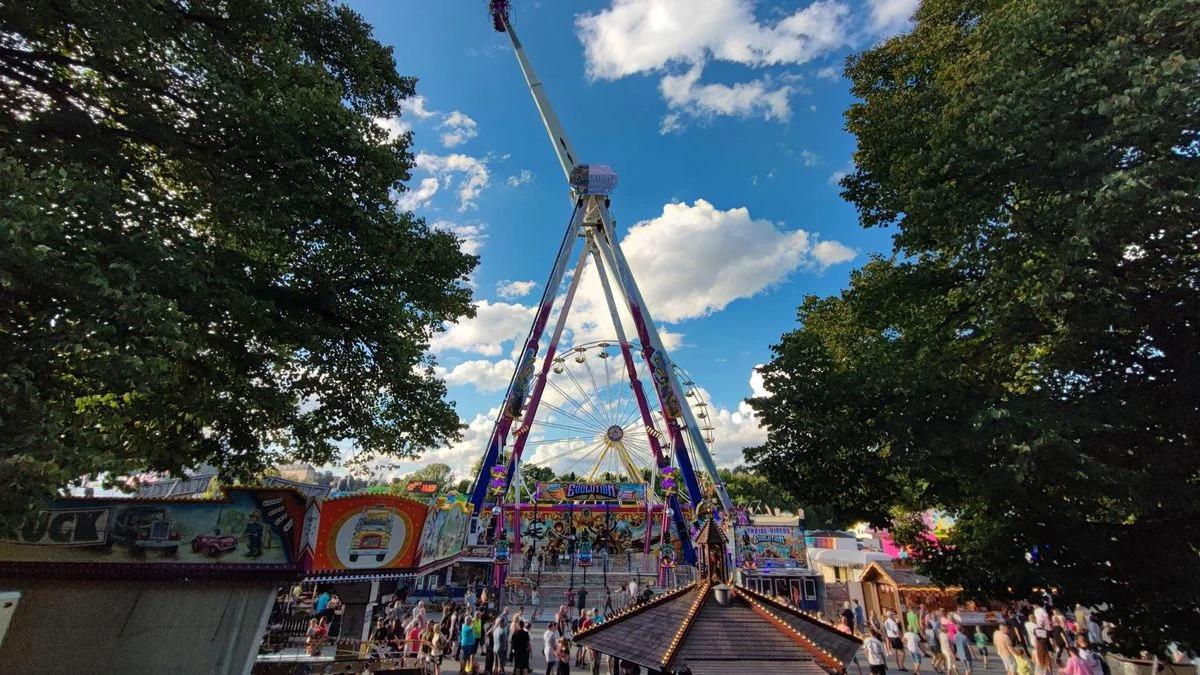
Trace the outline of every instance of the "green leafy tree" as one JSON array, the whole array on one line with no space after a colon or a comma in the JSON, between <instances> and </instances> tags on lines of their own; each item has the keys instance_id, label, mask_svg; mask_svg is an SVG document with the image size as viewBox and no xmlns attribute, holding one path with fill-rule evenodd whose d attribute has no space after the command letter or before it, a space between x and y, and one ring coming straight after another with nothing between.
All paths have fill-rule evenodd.
<instances>
[{"instance_id":1,"label":"green leafy tree","mask_svg":"<svg viewBox=\"0 0 1200 675\"><path fill-rule=\"evenodd\" d=\"M546 482L553 481L555 477L555 472L551 467L527 465L521 467L521 473L526 480L532 482Z\"/></svg>"},{"instance_id":2,"label":"green leafy tree","mask_svg":"<svg viewBox=\"0 0 1200 675\"><path fill-rule=\"evenodd\" d=\"M376 42L358 14L325 0L174 1L170 0L28 1L0 7L0 297L0 481L0 515L9 519L85 473L114 475L145 469L175 471L208 462L230 478L249 476L286 457L321 464L337 457L335 442L350 439L363 457L411 455L457 436L459 422L425 353L429 336L444 323L471 313L465 278L477 262L448 235L393 206L412 165L408 134L393 138L372 119L396 117L415 80L398 75L389 49Z\"/></svg>"},{"instance_id":3,"label":"green leafy tree","mask_svg":"<svg viewBox=\"0 0 1200 675\"><path fill-rule=\"evenodd\" d=\"M406 483L409 481L423 481L436 483L438 487L438 492L445 492L450 485L452 471L449 465L442 463L431 463L407 475L401 482Z\"/></svg>"},{"instance_id":4,"label":"green leafy tree","mask_svg":"<svg viewBox=\"0 0 1200 675\"><path fill-rule=\"evenodd\" d=\"M859 101L847 112L848 128L857 136L856 171L842 183L866 227L896 226L895 258L870 260L839 297L806 299L799 310L799 329L784 335L763 375L773 397L752 402L770 432L766 445L747 454L759 471L788 490L881 525L891 524L925 570L976 597L1027 598L1035 588L1057 588L1063 600L1102 607L1124 649L1160 649L1171 639L1198 647L1200 620L1200 348L1200 14L1192 1L924 0L912 30L850 59L847 71ZM922 538L911 514L933 506L958 516L953 536L935 547Z\"/></svg>"}]
</instances>

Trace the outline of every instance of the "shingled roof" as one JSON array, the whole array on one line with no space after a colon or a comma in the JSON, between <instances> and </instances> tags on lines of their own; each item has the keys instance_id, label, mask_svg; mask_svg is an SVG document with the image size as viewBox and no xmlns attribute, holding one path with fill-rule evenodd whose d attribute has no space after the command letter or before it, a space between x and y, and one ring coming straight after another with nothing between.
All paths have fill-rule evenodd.
<instances>
[{"instance_id":1,"label":"shingled roof","mask_svg":"<svg viewBox=\"0 0 1200 675\"><path fill-rule=\"evenodd\" d=\"M771 672L775 674L828 675L842 673L858 651L862 641L829 625L740 586L729 589L729 602L723 605L715 599L711 580L700 580L617 614L604 623L579 632L575 639L583 645L652 670L668 671L685 665L696 675L737 672Z\"/></svg>"},{"instance_id":2,"label":"shingled roof","mask_svg":"<svg viewBox=\"0 0 1200 675\"><path fill-rule=\"evenodd\" d=\"M891 561L874 561L870 562L859 577L859 581L883 581L892 585L901 590L935 590L958 591L961 587L951 586L946 587L935 584L930 578L918 573L909 565L893 560Z\"/></svg>"}]
</instances>

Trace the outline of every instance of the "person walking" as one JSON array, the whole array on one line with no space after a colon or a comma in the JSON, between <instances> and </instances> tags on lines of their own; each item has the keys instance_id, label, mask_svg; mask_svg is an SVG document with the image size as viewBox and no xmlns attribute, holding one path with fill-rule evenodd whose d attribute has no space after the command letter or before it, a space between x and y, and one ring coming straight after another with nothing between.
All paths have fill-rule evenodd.
<instances>
[{"instance_id":1,"label":"person walking","mask_svg":"<svg viewBox=\"0 0 1200 675\"><path fill-rule=\"evenodd\" d=\"M973 662L971 643L965 630L960 629L956 632L954 640L955 652L957 659L963 664L962 675L971 675Z\"/></svg>"},{"instance_id":2,"label":"person walking","mask_svg":"<svg viewBox=\"0 0 1200 675\"><path fill-rule=\"evenodd\" d=\"M445 654L446 648L446 640L439 624L433 624L432 630L431 647L431 658L434 675L441 675L441 668Z\"/></svg>"},{"instance_id":3,"label":"person walking","mask_svg":"<svg viewBox=\"0 0 1200 675\"><path fill-rule=\"evenodd\" d=\"M555 652L557 675L570 675L570 642L564 637L560 637L557 642Z\"/></svg>"},{"instance_id":4,"label":"person walking","mask_svg":"<svg viewBox=\"0 0 1200 675\"><path fill-rule=\"evenodd\" d=\"M939 648L943 661L944 672L948 674L959 672L954 651L954 646L950 640L949 633L945 628L952 624L943 624L943 629L938 631L937 635Z\"/></svg>"},{"instance_id":5,"label":"person walking","mask_svg":"<svg viewBox=\"0 0 1200 675\"><path fill-rule=\"evenodd\" d=\"M890 648L897 663L898 670L904 672L908 670L905 667L905 651L902 642L900 624L896 617L895 613L889 610L884 625L884 631L887 639L887 643Z\"/></svg>"},{"instance_id":6,"label":"person walking","mask_svg":"<svg viewBox=\"0 0 1200 675\"><path fill-rule=\"evenodd\" d=\"M471 673L475 672L474 656L477 642L476 634L471 621L464 620L461 626L459 637L459 652L461 656L460 663L460 673Z\"/></svg>"},{"instance_id":7,"label":"person walking","mask_svg":"<svg viewBox=\"0 0 1200 675\"><path fill-rule=\"evenodd\" d=\"M1033 667L1027 653L1023 647L1019 646L1013 646L1012 655L1016 675L1033 675Z\"/></svg>"},{"instance_id":8,"label":"person walking","mask_svg":"<svg viewBox=\"0 0 1200 675\"><path fill-rule=\"evenodd\" d=\"M910 606L905 615L905 628L919 635L920 631L920 627L919 614L916 608Z\"/></svg>"},{"instance_id":9,"label":"person walking","mask_svg":"<svg viewBox=\"0 0 1200 675\"><path fill-rule=\"evenodd\" d=\"M920 637L917 631L910 625L906 630L902 637L905 650L912 664L914 675L918 675L921 671L922 653L920 643Z\"/></svg>"},{"instance_id":10,"label":"person walking","mask_svg":"<svg viewBox=\"0 0 1200 675\"><path fill-rule=\"evenodd\" d=\"M858 600L853 600L853 620L851 623L855 628L858 634L866 634L866 619L865 612Z\"/></svg>"},{"instance_id":11,"label":"person walking","mask_svg":"<svg viewBox=\"0 0 1200 675\"><path fill-rule=\"evenodd\" d=\"M1093 675L1091 665L1082 658L1081 658L1078 647L1072 646L1067 649L1069 655L1063 668L1059 671L1060 675Z\"/></svg>"},{"instance_id":12,"label":"person walking","mask_svg":"<svg viewBox=\"0 0 1200 675\"><path fill-rule=\"evenodd\" d=\"M1001 660L1007 675L1015 675L1016 671L1016 663L1014 657L1014 647L1010 633L1010 629L1008 625L1002 623L993 634L992 639L996 654Z\"/></svg>"},{"instance_id":13,"label":"person walking","mask_svg":"<svg viewBox=\"0 0 1200 675\"><path fill-rule=\"evenodd\" d=\"M854 612L851 609L850 604L848 601L844 603L841 613L842 619L849 625L853 627L856 626L856 621Z\"/></svg>"},{"instance_id":14,"label":"person walking","mask_svg":"<svg viewBox=\"0 0 1200 675\"><path fill-rule=\"evenodd\" d=\"M529 624L520 620L509 639L513 664L513 675L530 675L531 641L527 628Z\"/></svg>"},{"instance_id":15,"label":"person walking","mask_svg":"<svg viewBox=\"0 0 1200 675\"><path fill-rule=\"evenodd\" d=\"M537 585L534 585L530 596L530 600L533 607L531 620L535 622L539 620L542 606L542 599L540 591Z\"/></svg>"},{"instance_id":16,"label":"person walking","mask_svg":"<svg viewBox=\"0 0 1200 675\"><path fill-rule=\"evenodd\" d=\"M869 635L864 644L870 671L872 675L886 675L887 669L885 648L878 631L872 630Z\"/></svg>"},{"instance_id":17,"label":"person walking","mask_svg":"<svg viewBox=\"0 0 1200 675\"><path fill-rule=\"evenodd\" d=\"M543 653L547 663L546 675L554 675L557 671L556 667L557 645L560 635L558 631L558 624L552 620L548 625L543 637Z\"/></svg>"},{"instance_id":18,"label":"person walking","mask_svg":"<svg viewBox=\"0 0 1200 675\"><path fill-rule=\"evenodd\" d=\"M507 643L506 632L507 626L504 620L503 616L498 616L494 624L492 630L492 650L494 654L494 666L493 675L505 675L505 658Z\"/></svg>"},{"instance_id":19,"label":"person walking","mask_svg":"<svg viewBox=\"0 0 1200 675\"><path fill-rule=\"evenodd\" d=\"M982 659L984 669L988 669L989 657L989 643L987 635L982 626L978 626L975 630L973 638L975 647Z\"/></svg>"}]
</instances>

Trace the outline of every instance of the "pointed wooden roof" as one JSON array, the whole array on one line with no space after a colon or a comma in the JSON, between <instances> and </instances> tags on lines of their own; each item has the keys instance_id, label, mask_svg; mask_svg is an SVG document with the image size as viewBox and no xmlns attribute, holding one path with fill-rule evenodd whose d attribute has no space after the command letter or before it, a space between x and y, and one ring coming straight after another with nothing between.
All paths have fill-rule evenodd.
<instances>
[{"instance_id":1,"label":"pointed wooden roof","mask_svg":"<svg viewBox=\"0 0 1200 675\"><path fill-rule=\"evenodd\" d=\"M696 539L698 544L725 544L727 543L719 525L710 516L706 521L699 532Z\"/></svg>"},{"instance_id":2,"label":"pointed wooden roof","mask_svg":"<svg viewBox=\"0 0 1200 675\"><path fill-rule=\"evenodd\" d=\"M859 581L881 581L889 584L900 590L911 591L936 591L957 592L962 591L961 587L955 586L941 586L932 581L929 577L919 574L909 565L901 561L893 560L889 561L870 561L859 577Z\"/></svg>"},{"instance_id":3,"label":"pointed wooden roof","mask_svg":"<svg viewBox=\"0 0 1200 675\"><path fill-rule=\"evenodd\" d=\"M862 641L831 626L740 586L731 588L729 602L723 605L715 599L711 580L700 580L618 613L604 623L579 632L574 639L583 645L652 670L668 671L685 665L696 675L737 672L771 672L775 674L834 675L842 673L859 649ZM747 671L747 663L754 666Z\"/></svg>"}]
</instances>

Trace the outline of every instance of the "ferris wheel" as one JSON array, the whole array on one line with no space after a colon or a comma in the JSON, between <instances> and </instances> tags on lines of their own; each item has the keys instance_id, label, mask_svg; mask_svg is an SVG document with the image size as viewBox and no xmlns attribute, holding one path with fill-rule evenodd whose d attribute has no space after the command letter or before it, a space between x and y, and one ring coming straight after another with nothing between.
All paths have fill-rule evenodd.
<instances>
[{"instance_id":1,"label":"ferris wheel","mask_svg":"<svg viewBox=\"0 0 1200 675\"><path fill-rule=\"evenodd\" d=\"M598 340L579 344L555 357L547 378L545 393L534 419L529 421L523 461L523 475L527 475L529 467L547 467L557 475L574 474L579 480L645 482L659 473L650 446L647 429L640 412L617 340ZM707 443L715 443L712 408L692 378L678 366L673 365L687 401ZM648 389L650 373L635 342L630 345L639 381ZM654 426L661 433L666 427L660 410L653 411ZM664 452L670 453L669 443L664 439ZM698 460L690 447L693 462Z\"/></svg>"}]
</instances>

